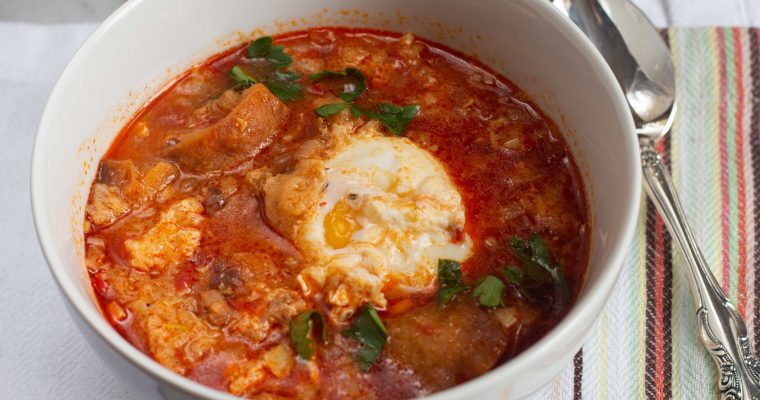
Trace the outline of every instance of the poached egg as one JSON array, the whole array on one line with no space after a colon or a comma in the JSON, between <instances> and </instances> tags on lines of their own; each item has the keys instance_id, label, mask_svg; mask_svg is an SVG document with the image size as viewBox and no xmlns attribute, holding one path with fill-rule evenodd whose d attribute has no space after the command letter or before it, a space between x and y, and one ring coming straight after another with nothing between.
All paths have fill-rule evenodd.
<instances>
[{"instance_id":1,"label":"poached egg","mask_svg":"<svg viewBox=\"0 0 760 400\"><path fill-rule=\"evenodd\" d=\"M310 296L320 295L331 308L331 317L345 321L361 304L370 303L382 310L390 301L417 293L428 293L436 289L438 259L464 260L470 254L472 241L464 231L465 210L459 193L440 162L431 154L406 138L384 136L378 123L370 122L357 129L344 126L333 126L329 131L329 146L299 159L292 173L271 176L264 184L267 216L281 233L293 241L303 254L306 261L297 278L305 295Z\"/></svg>"}]
</instances>

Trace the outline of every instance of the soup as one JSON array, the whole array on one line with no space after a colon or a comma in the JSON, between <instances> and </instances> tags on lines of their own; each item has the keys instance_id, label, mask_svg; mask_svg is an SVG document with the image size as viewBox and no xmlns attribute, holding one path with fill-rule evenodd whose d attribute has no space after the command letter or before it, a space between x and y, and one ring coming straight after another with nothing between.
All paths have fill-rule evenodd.
<instances>
[{"instance_id":1,"label":"soup","mask_svg":"<svg viewBox=\"0 0 760 400\"><path fill-rule=\"evenodd\" d=\"M184 73L145 107L125 127L101 161L85 212L86 262L94 293L106 317L129 342L169 369L211 387L250 398L412 398L443 390L480 376L522 352L559 322L573 303L583 280L589 253L589 221L583 185L569 149L556 126L516 86L475 59L414 35L360 29L318 28L257 39L214 57Z\"/></svg>"}]
</instances>

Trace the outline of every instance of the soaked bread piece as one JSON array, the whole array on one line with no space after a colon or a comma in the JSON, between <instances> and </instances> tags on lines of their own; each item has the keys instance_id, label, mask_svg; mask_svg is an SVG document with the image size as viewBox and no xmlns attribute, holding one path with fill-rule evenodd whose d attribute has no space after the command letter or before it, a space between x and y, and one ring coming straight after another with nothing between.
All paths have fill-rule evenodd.
<instances>
[{"instance_id":1,"label":"soaked bread piece","mask_svg":"<svg viewBox=\"0 0 760 400\"><path fill-rule=\"evenodd\" d=\"M410 368L434 391L441 390L469 380L485 373L495 366L508 344L508 332L499 321L481 308L468 296L458 296L441 311L435 302L387 321L388 334L392 338L388 344L387 350L390 357L403 366Z\"/></svg>"},{"instance_id":2,"label":"soaked bread piece","mask_svg":"<svg viewBox=\"0 0 760 400\"><path fill-rule=\"evenodd\" d=\"M188 198L175 203L165 212L161 216L159 222L140 238L127 240L124 245L131 257L130 264L133 268L141 271L162 270L185 261L192 255L200 243L201 233L199 226L203 219L203 208L199 200L195 198Z\"/></svg>"},{"instance_id":3,"label":"soaked bread piece","mask_svg":"<svg viewBox=\"0 0 760 400\"><path fill-rule=\"evenodd\" d=\"M256 155L264 148L282 131L289 116L288 107L261 84L256 84L245 91L241 100L226 117L208 127L196 130L178 137L178 142L167 149L166 155L177 163L184 172L199 173L226 169Z\"/></svg>"},{"instance_id":4,"label":"soaked bread piece","mask_svg":"<svg viewBox=\"0 0 760 400\"><path fill-rule=\"evenodd\" d=\"M100 183L93 184L91 199L86 208L86 212L90 220L97 225L106 225L111 223L124 214L129 210L129 205L123 198L121 191L116 187Z\"/></svg>"}]
</instances>

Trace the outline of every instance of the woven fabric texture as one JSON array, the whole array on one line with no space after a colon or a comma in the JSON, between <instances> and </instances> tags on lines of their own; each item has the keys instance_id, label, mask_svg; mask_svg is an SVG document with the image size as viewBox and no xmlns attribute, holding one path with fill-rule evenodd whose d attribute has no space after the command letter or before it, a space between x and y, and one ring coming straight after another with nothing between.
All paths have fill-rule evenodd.
<instances>
[{"instance_id":1,"label":"woven fabric texture","mask_svg":"<svg viewBox=\"0 0 760 400\"><path fill-rule=\"evenodd\" d=\"M733 28L680 28L662 32L670 45L677 75L677 94L680 110L672 133L659 143L659 149L671 171L690 223L715 276L747 322L755 350L760 349L760 244L760 166L760 30ZM650 200L642 202L637 231L619 280L607 307L583 348L558 377L530 398L535 399L717 399L717 368L698 340L694 305L680 254Z\"/></svg>"}]
</instances>

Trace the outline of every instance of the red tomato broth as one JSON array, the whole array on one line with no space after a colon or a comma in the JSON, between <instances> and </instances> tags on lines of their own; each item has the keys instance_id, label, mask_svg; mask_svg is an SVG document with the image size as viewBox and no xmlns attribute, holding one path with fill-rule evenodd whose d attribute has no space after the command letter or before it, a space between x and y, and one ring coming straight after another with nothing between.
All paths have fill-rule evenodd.
<instances>
[{"instance_id":1,"label":"red tomato broth","mask_svg":"<svg viewBox=\"0 0 760 400\"><path fill-rule=\"evenodd\" d=\"M444 328L468 321L495 321L494 312L480 308L468 294L457 295L454 306L440 309L430 304L436 298L429 295L411 295L396 313L378 310L392 332L398 326L416 326L419 331L395 342L392 334L387 348L368 372L361 372L352 358L359 344L339 334L344 327L330 325L330 343L317 345L313 362L294 361L288 374L281 376L263 368L264 378L246 387L244 376L236 387L235 370L253 371L264 353L289 343L286 320L269 323L264 338L236 326L236 318L266 314L269 305L250 296L262 286L287 298L298 294L297 274L303 258L298 249L271 227L264 212L261 193L246 184L246 172L265 165L277 173L292 169L292 156L305 140L315 137L319 118L314 112L313 100L337 93L334 82L309 82L307 75L324 69L339 70L352 65L365 73L369 89L356 103L366 107L382 102L420 105L420 114L406 127L405 136L440 159L459 191L466 210L465 232L473 239L472 255L461 264L468 284L489 273L501 277L503 267L517 264L508 244L512 236L542 235L567 278L573 301L583 281L589 254L589 218L583 184L569 149L555 123L542 113L521 89L475 59L420 37L405 45L400 34L366 29L317 28L273 37L294 60L291 68L301 73L305 99L287 103L291 113L283 133L257 155L223 171L190 174L182 170L149 201L130 208L126 214L100 227L87 218L87 238L103 239L103 246L87 244L88 268L96 297L116 329L131 343L175 371L212 387L249 397L264 393L289 398L410 398L430 393L467 381L522 352L559 322L571 305L554 314L538 310L507 284L504 303L528 316L502 332L486 332L462 324L467 334L450 338L438 351L430 350L424 363L394 359L393 355L424 346L418 340L447 334ZM189 131L214 124L229 112L223 107L214 108L214 102L233 86L227 72L235 65L249 66L243 45L220 54L191 69L144 107L120 133L101 162L101 176L110 174L108 160L131 160L140 175L159 162L173 163L164 150ZM174 201L193 195L203 199L202 237L191 258L157 273L133 269L124 242L144 236ZM473 359L465 354L489 342L502 353L494 359ZM149 322L159 316L174 321L192 321L190 326L162 320L167 334L160 336ZM457 370L457 355L478 365L476 375ZM445 375L432 375L424 367L438 363L452 366ZM299 298L307 307L326 312L328 306L317 299ZM124 309L127 317L118 321L108 312L111 304ZM206 298L225 292L224 302ZM151 311L151 305L167 312Z\"/></svg>"}]
</instances>

